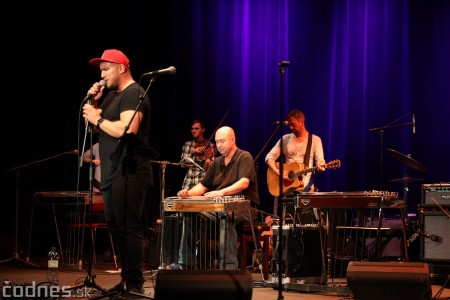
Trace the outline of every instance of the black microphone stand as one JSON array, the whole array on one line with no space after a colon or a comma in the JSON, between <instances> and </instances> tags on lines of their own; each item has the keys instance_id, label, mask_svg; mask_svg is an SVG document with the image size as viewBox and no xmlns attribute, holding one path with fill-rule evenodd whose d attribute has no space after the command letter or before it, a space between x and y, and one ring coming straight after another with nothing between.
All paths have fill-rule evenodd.
<instances>
[{"instance_id":1,"label":"black microphone stand","mask_svg":"<svg viewBox=\"0 0 450 300\"><path fill-rule=\"evenodd\" d=\"M98 285L95 281L95 275L92 275L93 259L95 249L94 245L95 241L94 240L92 216L93 196L94 177L93 172L93 135L95 128L86 119L85 123L85 127L82 151L79 157L79 171L85 162L83 161L87 137L89 132L90 159L89 162L89 201L87 209L83 200L82 203L84 207L82 216L83 220L81 226L81 235L80 239L81 245L78 250L79 266L80 271L82 267L82 261L84 242L84 236L86 221L86 209L88 214L88 226L90 241L88 244L88 256L87 275L84 281L81 285L71 287L66 290L74 290L78 291L84 288L88 293L92 290L87 288L95 288L102 294L107 293L107 290ZM92 105L93 103L89 95L81 102L83 103L87 100ZM77 210L77 216L78 214L78 208Z\"/></svg>"},{"instance_id":2,"label":"black microphone stand","mask_svg":"<svg viewBox=\"0 0 450 300\"><path fill-rule=\"evenodd\" d=\"M10 262L16 262L21 263L38 268L39 266L30 262L29 261L30 245L28 245L28 252L26 260L21 259L18 250L18 230L19 208L19 196L20 186L19 188L20 180L20 173L21 169L62 156L68 154L75 153L72 151L68 151L70 152L65 152L46 158L19 166L17 166L5 171L6 172L15 172L16 178L16 182L15 205L15 228L14 251L12 257L8 259L0 261L0 264ZM30 230L30 238L31 236L31 228Z\"/></svg>"},{"instance_id":3,"label":"black microphone stand","mask_svg":"<svg viewBox=\"0 0 450 300\"><path fill-rule=\"evenodd\" d=\"M283 188L283 148L283 126L284 104L284 78L285 68L291 63L288 61L282 61L277 65L279 66L280 84L280 116L279 127L280 145L279 180L279 204L277 209L279 218L278 244L278 299L284 299L282 292L283 288L282 279L283 271L285 268L283 260L283 255L282 251L283 247L283 230L282 230L284 219L282 206Z\"/></svg>"},{"instance_id":4,"label":"black microphone stand","mask_svg":"<svg viewBox=\"0 0 450 300\"><path fill-rule=\"evenodd\" d=\"M161 173L160 194L160 212L159 212L161 220L161 224L160 237L158 240L160 240L164 237L164 221L163 208L162 204L164 199L165 199L165 188L166 184L165 177L166 169L167 165L181 166L181 163L175 163L168 161L158 161L152 160L149 162L153 163L158 164L160 165ZM164 262L163 245L162 241L161 240L159 246L160 252L160 263L159 267L161 268L165 268Z\"/></svg>"}]
</instances>

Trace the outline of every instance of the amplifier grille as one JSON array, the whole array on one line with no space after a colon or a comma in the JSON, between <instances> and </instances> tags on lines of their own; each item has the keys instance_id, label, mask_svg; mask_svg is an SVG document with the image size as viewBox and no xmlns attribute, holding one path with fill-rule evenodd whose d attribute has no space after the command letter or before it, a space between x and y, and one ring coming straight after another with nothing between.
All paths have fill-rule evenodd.
<instances>
[{"instance_id":1,"label":"amplifier grille","mask_svg":"<svg viewBox=\"0 0 450 300\"><path fill-rule=\"evenodd\" d=\"M450 230L448 230L450 227L450 220L444 214L440 215L421 215L424 233L424 234L421 238L421 256L422 260L427 261L443 261L450 262Z\"/></svg>"}]
</instances>

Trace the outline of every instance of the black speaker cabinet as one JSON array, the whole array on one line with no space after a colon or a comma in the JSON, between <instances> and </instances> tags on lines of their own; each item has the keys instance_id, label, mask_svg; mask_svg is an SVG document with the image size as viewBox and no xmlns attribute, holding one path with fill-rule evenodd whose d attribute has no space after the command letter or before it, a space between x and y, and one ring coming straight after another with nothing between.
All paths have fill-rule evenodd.
<instances>
[{"instance_id":1,"label":"black speaker cabinet","mask_svg":"<svg viewBox=\"0 0 450 300\"><path fill-rule=\"evenodd\" d=\"M282 255L282 261L281 265L283 274L286 275L286 268L289 264L288 246L289 244L292 232L292 228L288 225L282 225L282 250L281 248ZM273 252L272 261L272 273L278 273L279 263L278 265L279 257L279 241L278 243L279 237L279 225L273 225L272 228L273 232L272 241Z\"/></svg>"},{"instance_id":2,"label":"black speaker cabinet","mask_svg":"<svg viewBox=\"0 0 450 300\"><path fill-rule=\"evenodd\" d=\"M353 261L349 263L347 270L347 284L353 294L355 300L390 300L397 299L420 300L431 299L431 287L429 273L429 267L427 263L397 262L373 262Z\"/></svg>"},{"instance_id":3,"label":"black speaker cabinet","mask_svg":"<svg viewBox=\"0 0 450 300\"><path fill-rule=\"evenodd\" d=\"M429 206L437 206L435 202L432 199L432 198L440 205L444 207L450 207L450 183L438 183L434 184L422 184L422 205L426 207Z\"/></svg>"},{"instance_id":4,"label":"black speaker cabinet","mask_svg":"<svg viewBox=\"0 0 450 300\"><path fill-rule=\"evenodd\" d=\"M155 300L180 299L213 299L217 300L240 299L252 299L252 278L250 273L242 270L158 270L156 277L155 296Z\"/></svg>"},{"instance_id":5,"label":"black speaker cabinet","mask_svg":"<svg viewBox=\"0 0 450 300\"><path fill-rule=\"evenodd\" d=\"M283 230L282 234L283 238L282 257L283 261L282 266L282 272L283 276L292 278L307 277L320 277L322 273L322 255L320 239L320 233L318 229L303 229L299 227L294 229L292 225L283 225ZM273 245L272 273L278 274L279 242L278 244L279 234L279 226L274 224L273 228L272 247Z\"/></svg>"},{"instance_id":6,"label":"black speaker cabinet","mask_svg":"<svg viewBox=\"0 0 450 300\"><path fill-rule=\"evenodd\" d=\"M421 260L425 261L446 262L450 262L450 220L443 212L434 210L432 211L425 211L421 212L421 220L423 233L421 236L421 249L420 254Z\"/></svg>"},{"instance_id":7,"label":"black speaker cabinet","mask_svg":"<svg viewBox=\"0 0 450 300\"><path fill-rule=\"evenodd\" d=\"M153 268L157 268L160 266L161 234L161 230L160 226L156 226L148 229L148 240L145 240L145 248L144 246L146 257L146 262L149 267Z\"/></svg>"}]
</instances>

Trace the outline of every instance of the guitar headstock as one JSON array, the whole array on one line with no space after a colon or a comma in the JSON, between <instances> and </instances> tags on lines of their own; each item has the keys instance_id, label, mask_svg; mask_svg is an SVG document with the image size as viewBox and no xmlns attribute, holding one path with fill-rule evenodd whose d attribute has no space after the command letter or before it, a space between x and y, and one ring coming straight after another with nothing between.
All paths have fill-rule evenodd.
<instances>
[{"instance_id":1,"label":"guitar headstock","mask_svg":"<svg viewBox=\"0 0 450 300\"><path fill-rule=\"evenodd\" d=\"M340 160L334 160L332 161L328 162L330 163L325 164L325 167L329 169L336 169L340 167L341 165L341 164Z\"/></svg>"}]
</instances>

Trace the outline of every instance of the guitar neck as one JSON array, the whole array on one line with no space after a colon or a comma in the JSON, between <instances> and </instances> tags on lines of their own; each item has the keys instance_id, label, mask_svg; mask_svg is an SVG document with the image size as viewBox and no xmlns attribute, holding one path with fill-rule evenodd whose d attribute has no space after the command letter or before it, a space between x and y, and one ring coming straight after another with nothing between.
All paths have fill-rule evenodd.
<instances>
[{"instance_id":1,"label":"guitar neck","mask_svg":"<svg viewBox=\"0 0 450 300\"><path fill-rule=\"evenodd\" d=\"M304 175L302 174L307 174L307 173L315 171L318 167L316 166L317 167L313 167L301 170L297 172L295 172L295 176Z\"/></svg>"},{"instance_id":2,"label":"guitar neck","mask_svg":"<svg viewBox=\"0 0 450 300\"><path fill-rule=\"evenodd\" d=\"M295 176L297 176L305 174L316 171L318 168L318 166L316 166L314 167L308 168L295 172ZM333 167L334 164L333 162L331 163L326 164L323 166L327 169L331 167L329 166Z\"/></svg>"}]
</instances>

